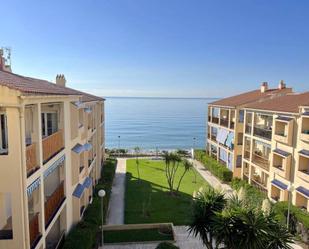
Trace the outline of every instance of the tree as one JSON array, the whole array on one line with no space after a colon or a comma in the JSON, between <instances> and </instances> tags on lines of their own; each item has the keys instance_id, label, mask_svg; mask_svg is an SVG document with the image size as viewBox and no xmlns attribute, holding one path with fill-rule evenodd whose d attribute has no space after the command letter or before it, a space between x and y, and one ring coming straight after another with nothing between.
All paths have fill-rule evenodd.
<instances>
[{"instance_id":1,"label":"tree","mask_svg":"<svg viewBox=\"0 0 309 249\"><path fill-rule=\"evenodd\" d=\"M182 180L184 176L188 171L191 166L183 161L180 156L176 153L172 153L166 152L163 157L164 157L165 165L165 174L170 193L173 194L177 194L178 191ZM177 177L176 176L180 165L184 166L184 171L180 178L179 178L176 190L175 187Z\"/></svg>"},{"instance_id":2,"label":"tree","mask_svg":"<svg viewBox=\"0 0 309 249\"><path fill-rule=\"evenodd\" d=\"M180 186L183 179L183 178L187 172L193 169L193 164L186 159L184 159L183 162L184 169L183 173L180 178L178 184L177 188L176 189L177 193L179 190Z\"/></svg>"},{"instance_id":3,"label":"tree","mask_svg":"<svg viewBox=\"0 0 309 249\"><path fill-rule=\"evenodd\" d=\"M139 157L138 157L140 152L140 148L139 147L135 147L134 149L136 157L136 164L137 168L138 178L140 181L140 176L139 165L140 161L139 163Z\"/></svg>"},{"instance_id":4,"label":"tree","mask_svg":"<svg viewBox=\"0 0 309 249\"><path fill-rule=\"evenodd\" d=\"M292 235L276 220L273 212L266 212L259 208L248 205L245 201L240 199L237 195L233 196L227 200L212 189L198 195L193 204L193 215L189 231L196 236L199 234L203 242L208 249L268 249L290 249L289 243L292 243Z\"/></svg>"},{"instance_id":5,"label":"tree","mask_svg":"<svg viewBox=\"0 0 309 249\"><path fill-rule=\"evenodd\" d=\"M226 204L226 200L223 193L214 190L213 188L209 187L203 192L198 192L197 196L193 203L193 211L191 224L189 226L189 232L195 236L199 235L203 242L205 246L209 249L214 249L213 245L215 236L214 229L213 230L214 225L213 221L216 217L216 213L222 211Z\"/></svg>"}]
</instances>

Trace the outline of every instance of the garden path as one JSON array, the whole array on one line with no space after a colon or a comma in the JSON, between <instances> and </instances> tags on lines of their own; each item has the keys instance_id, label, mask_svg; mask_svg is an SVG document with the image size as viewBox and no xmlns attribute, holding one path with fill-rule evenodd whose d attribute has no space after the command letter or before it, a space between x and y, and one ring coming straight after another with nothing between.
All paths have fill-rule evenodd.
<instances>
[{"instance_id":1,"label":"garden path","mask_svg":"<svg viewBox=\"0 0 309 249\"><path fill-rule=\"evenodd\" d=\"M126 159L124 158L118 158L117 160L117 164L115 176L113 182L111 193L111 197L109 203L109 207L107 213L107 224L110 225L115 225L124 224L124 205L125 191L126 169Z\"/></svg>"}]
</instances>

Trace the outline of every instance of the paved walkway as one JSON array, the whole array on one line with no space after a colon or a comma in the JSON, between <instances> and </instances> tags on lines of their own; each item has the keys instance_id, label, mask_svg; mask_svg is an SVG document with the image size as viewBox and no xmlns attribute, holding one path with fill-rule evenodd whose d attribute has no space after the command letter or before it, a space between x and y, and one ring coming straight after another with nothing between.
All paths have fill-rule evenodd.
<instances>
[{"instance_id":1,"label":"paved walkway","mask_svg":"<svg viewBox=\"0 0 309 249\"><path fill-rule=\"evenodd\" d=\"M124 224L124 205L125 191L126 169L126 159L124 158L118 158L117 161L116 173L113 182L111 194L107 216L107 224L110 225L115 225Z\"/></svg>"},{"instance_id":2,"label":"paved walkway","mask_svg":"<svg viewBox=\"0 0 309 249\"><path fill-rule=\"evenodd\" d=\"M178 242L174 243L181 249L204 249L206 248L202 245L201 241L190 235L189 234L187 230L187 227L183 226L176 226L175 228L174 226L176 237L176 241ZM159 243L146 243L142 244L138 244L118 245L104 245L104 249L155 249L158 244Z\"/></svg>"},{"instance_id":3,"label":"paved walkway","mask_svg":"<svg viewBox=\"0 0 309 249\"><path fill-rule=\"evenodd\" d=\"M193 164L195 168L200 174L210 185L216 189L224 191L226 193L232 193L233 191L233 189L227 184L225 184L221 182L210 172L204 167L202 163L196 160L189 159Z\"/></svg>"}]
</instances>

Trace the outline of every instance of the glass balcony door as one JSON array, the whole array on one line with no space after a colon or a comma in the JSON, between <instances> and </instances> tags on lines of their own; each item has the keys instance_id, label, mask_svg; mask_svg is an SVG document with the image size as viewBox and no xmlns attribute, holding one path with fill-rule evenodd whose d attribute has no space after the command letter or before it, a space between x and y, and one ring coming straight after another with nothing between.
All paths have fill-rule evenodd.
<instances>
[{"instance_id":1,"label":"glass balcony door","mask_svg":"<svg viewBox=\"0 0 309 249\"><path fill-rule=\"evenodd\" d=\"M47 113L43 113L41 114L42 122L42 137L44 138L49 136L58 131L58 113L56 112L51 112Z\"/></svg>"}]
</instances>

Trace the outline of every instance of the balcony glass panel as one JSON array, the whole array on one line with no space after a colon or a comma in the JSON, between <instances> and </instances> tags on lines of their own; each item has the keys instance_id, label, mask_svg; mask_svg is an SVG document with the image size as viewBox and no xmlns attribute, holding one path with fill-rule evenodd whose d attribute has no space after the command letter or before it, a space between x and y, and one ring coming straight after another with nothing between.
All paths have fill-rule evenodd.
<instances>
[{"instance_id":1,"label":"balcony glass panel","mask_svg":"<svg viewBox=\"0 0 309 249\"><path fill-rule=\"evenodd\" d=\"M254 141L254 150L252 158L252 161L259 166L267 170L269 170L269 161L271 150L270 146L261 142L257 141Z\"/></svg>"},{"instance_id":2,"label":"balcony glass panel","mask_svg":"<svg viewBox=\"0 0 309 249\"><path fill-rule=\"evenodd\" d=\"M254 134L254 135L260 137L264 139L271 140L272 136L272 129L273 117L271 116L260 114L255 114Z\"/></svg>"}]
</instances>

